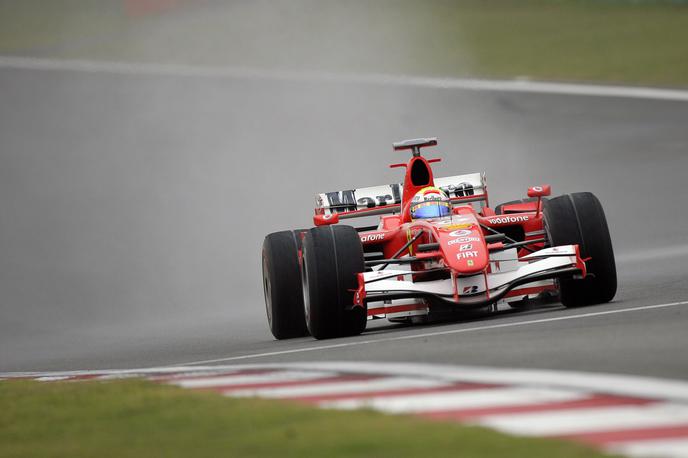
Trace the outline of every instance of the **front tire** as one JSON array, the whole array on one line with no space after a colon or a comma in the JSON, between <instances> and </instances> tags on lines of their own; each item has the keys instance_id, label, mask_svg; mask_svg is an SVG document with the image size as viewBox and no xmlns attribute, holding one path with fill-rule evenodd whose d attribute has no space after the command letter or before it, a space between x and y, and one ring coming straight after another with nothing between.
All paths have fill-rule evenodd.
<instances>
[{"instance_id":1,"label":"front tire","mask_svg":"<svg viewBox=\"0 0 688 458\"><path fill-rule=\"evenodd\" d=\"M365 307L353 306L354 291L358 288L357 274L364 271L364 255L359 236L355 229L349 226L325 226L311 229L306 235L303 242L303 286L306 321L309 332L317 339L322 339L360 334L366 328L367 314Z\"/></svg>"},{"instance_id":2,"label":"front tire","mask_svg":"<svg viewBox=\"0 0 688 458\"><path fill-rule=\"evenodd\" d=\"M262 253L262 260L263 280L267 317L271 332L276 339L284 339L304 336L308 334L305 321L300 269L298 253L301 248L301 231L283 231L270 234L265 238Z\"/></svg>"},{"instance_id":3,"label":"front tire","mask_svg":"<svg viewBox=\"0 0 688 458\"><path fill-rule=\"evenodd\" d=\"M567 307L583 306L609 302L615 295L617 288L617 279L614 254L604 211L599 201L592 193L582 192L557 197L546 201L543 212L545 229L551 246L578 244L582 258L592 258L586 262L587 276L583 280L567 279L560 279L560 296L562 304Z\"/></svg>"}]
</instances>

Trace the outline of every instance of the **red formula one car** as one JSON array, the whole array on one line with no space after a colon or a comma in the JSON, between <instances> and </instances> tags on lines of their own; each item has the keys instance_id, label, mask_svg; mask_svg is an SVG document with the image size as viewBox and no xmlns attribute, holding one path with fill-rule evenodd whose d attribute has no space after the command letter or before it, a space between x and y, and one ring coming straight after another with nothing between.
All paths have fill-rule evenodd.
<instances>
[{"instance_id":1,"label":"red formula one car","mask_svg":"<svg viewBox=\"0 0 688 458\"><path fill-rule=\"evenodd\" d=\"M574 193L549 199L550 185L534 186L528 189L528 199L510 202L490 208L485 175L478 173L435 179L430 165L440 159L425 159L419 149L437 144L436 138L408 140L394 144L394 150L411 150L412 156L408 163L391 165L406 169L404 183L318 194L313 229L272 233L265 238L262 255L263 279L268 320L273 336L282 339L310 334L318 339L359 334L365 329L368 320L385 317L392 321L422 322L435 317L456 316L457 312L517 307L534 300L559 299L564 306L573 307L608 302L615 296L617 284L614 255L604 212L598 199L590 192ZM340 220L382 214L376 226L359 228L338 224Z\"/></svg>"}]
</instances>

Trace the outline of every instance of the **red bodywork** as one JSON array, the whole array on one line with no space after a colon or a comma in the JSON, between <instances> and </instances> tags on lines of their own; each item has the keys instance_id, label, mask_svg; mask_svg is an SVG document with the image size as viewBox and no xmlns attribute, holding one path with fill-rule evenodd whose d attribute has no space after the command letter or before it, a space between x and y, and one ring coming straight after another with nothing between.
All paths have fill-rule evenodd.
<instances>
[{"instance_id":1,"label":"red bodywork","mask_svg":"<svg viewBox=\"0 0 688 458\"><path fill-rule=\"evenodd\" d=\"M544 247L544 230L542 210L542 198L550 194L550 185L534 186L528 190L528 195L535 200L504 205L498 215L489 205L486 188L484 200L485 205L478 209L473 207L471 196L450 196L453 206L453 224L431 220L411 220L410 209L412 198L422 188L435 185L431 163L440 159L425 159L415 148L413 157L405 164L394 164L390 167L406 167L401 203L382 207L394 207L396 214L381 216L379 224L375 230L366 230L359 233L365 253L381 253L385 259L404 256L417 259L411 266L415 279L422 277L423 270L428 270L428 260L447 269L452 279L484 273L486 285L494 261L490 261L490 252L502 250L504 246L501 241L491 242L487 236L504 233L509 234L520 242L533 241L519 247L518 254L520 258ZM321 209L316 209L314 223L318 226L338 223L341 217L361 216L380 213L380 206L369 209L359 209L338 213L327 214ZM510 290L505 297L525 296L555 289L554 282L548 285L530 286ZM355 299L356 305L364 306L366 295L363 274L359 274L359 287ZM387 307L386 312L410 310L416 307L426 307L425 303ZM454 302L461 303L461 295L469 291L459 291L460 286L454 286ZM409 247L403 247L420 233L422 233Z\"/></svg>"}]
</instances>

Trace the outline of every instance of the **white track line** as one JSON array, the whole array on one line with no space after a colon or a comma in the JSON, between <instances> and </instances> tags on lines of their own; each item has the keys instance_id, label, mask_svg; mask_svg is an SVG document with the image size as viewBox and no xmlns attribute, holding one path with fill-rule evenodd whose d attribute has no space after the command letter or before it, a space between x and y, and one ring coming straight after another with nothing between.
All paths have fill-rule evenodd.
<instances>
[{"instance_id":1,"label":"white track line","mask_svg":"<svg viewBox=\"0 0 688 458\"><path fill-rule=\"evenodd\" d=\"M250 359L326 350L389 342L401 341L456 334L504 328L578 319L615 314L648 310L677 306L688 305L688 301L651 305L620 309L597 312L592 312L566 316L522 321L474 327L424 333L367 340L354 340L344 343L321 345L285 350L252 354L182 363L189 366L212 363L246 360Z\"/></svg>"},{"instance_id":2,"label":"white track line","mask_svg":"<svg viewBox=\"0 0 688 458\"><path fill-rule=\"evenodd\" d=\"M34 380L39 381L46 382L49 381L58 381L67 380L71 378L70 376L42 376L44 377L39 377Z\"/></svg>"},{"instance_id":3,"label":"white track line","mask_svg":"<svg viewBox=\"0 0 688 458\"><path fill-rule=\"evenodd\" d=\"M313 362L258 364L248 364L233 366L218 366L223 367L246 369L273 368L296 370L318 370L406 377L420 377L457 383L507 384L525 386L552 387L635 397L655 399L669 399L688 404L688 381L633 375L538 369L527 369L412 363L366 362L336 361L338 362Z\"/></svg>"},{"instance_id":4,"label":"white track line","mask_svg":"<svg viewBox=\"0 0 688 458\"><path fill-rule=\"evenodd\" d=\"M587 397L586 393L570 390L539 388L505 387L507 388L497 388L477 389L465 391L403 395L365 399L352 399L320 403L321 407L346 410L369 408L388 413L411 413L432 412L461 409L486 408L519 405L527 405L576 400Z\"/></svg>"},{"instance_id":5,"label":"white track line","mask_svg":"<svg viewBox=\"0 0 688 458\"><path fill-rule=\"evenodd\" d=\"M336 373L330 372L300 371L277 371L263 374L241 375L232 375L215 377L197 378L186 380L175 380L170 382L171 384L186 388L206 388L235 385L242 385L264 383L278 383L310 380L320 378L336 376Z\"/></svg>"},{"instance_id":6,"label":"white track line","mask_svg":"<svg viewBox=\"0 0 688 458\"><path fill-rule=\"evenodd\" d=\"M327 82L406 86L438 89L555 94L565 95L632 98L681 101L688 101L688 91L642 87L615 86L559 83L522 80L491 80L429 77L382 74L343 74L324 72L303 72L284 70L238 67L212 67L166 64L81 60L67 60L44 58L5 56L0 56L0 68L58 71L70 71L115 74L135 76L156 76L263 79L268 80L307 82Z\"/></svg>"},{"instance_id":7,"label":"white track line","mask_svg":"<svg viewBox=\"0 0 688 458\"><path fill-rule=\"evenodd\" d=\"M610 447L609 451L631 457L688 457L688 439L682 438L680 439L667 439L645 440L623 443Z\"/></svg>"},{"instance_id":8,"label":"white track line","mask_svg":"<svg viewBox=\"0 0 688 458\"><path fill-rule=\"evenodd\" d=\"M30 377L61 377L95 375L112 377L127 376L158 377L168 375L180 374L178 380L187 377L209 376L247 370L306 371L365 374L378 376L399 377L415 377L457 383L507 384L534 387L551 387L662 400L669 399L683 403L688 403L688 381L644 376L540 369L506 368L415 363L370 362L354 361L329 361L325 362L305 362L194 366L177 366L129 369L38 372L14 372L0 373L1 378Z\"/></svg>"},{"instance_id":9,"label":"white track line","mask_svg":"<svg viewBox=\"0 0 688 458\"><path fill-rule=\"evenodd\" d=\"M450 385L445 382L427 379L395 377L381 379L360 381L341 382L272 388L253 389L229 391L223 393L235 397L251 397L286 398L320 396L334 394L349 394L379 391L388 391L400 389L416 389L433 388Z\"/></svg>"},{"instance_id":10,"label":"white track line","mask_svg":"<svg viewBox=\"0 0 688 458\"><path fill-rule=\"evenodd\" d=\"M512 434L532 436L543 436L566 435L612 430L616 430L684 425L688 422L688 405L660 403L651 405L637 406L604 407L546 412L485 416L477 420L478 424Z\"/></svg>"},{"instance_id":11,"label":"white track line","mask_svg":"<svg viewBox=\"0 0 688 458\"><path fill-rule=\"evenodd\" d=\"M634 376L563 371L456 366L414 363L345 362L329 361L325 362L251 364L225 366L183 367L187 374L180 374L180 367L141 369L133 371L89 371L34 374L47 380L58 380L67 375L129 375L134 374L159 376L165 373L176 376L172 381L190 388L203 388L229 385L227 394L232 395L289 398L344 393L350 394L353 398L319 402L320 407L343 409L370 408L389 413L426 413L466 409L541 405L584 399L599 393L628 395L656 400L650 404L625 406L604 406L546 411L485 414L473 417L471 423L518 435L531 436L574 436L578 434L613 433L612 439L600 444L605 450L640 457L688 457L688 439L676 437L688 422L688 382ZM423 392L424 388L442 387L454 382L475 382L501 385L493 388ZM665 430L665 434L675 436L651 439L635 432L647 428ZM373 392L400 389L420 389L414 394L394 394L390 392L382 396L364 397ZM242 388L241 383L269 382L272 388ZM356 376L376 375L372 380L345 380L344 374ZM312 377L325 378L313 381Z\"/></svg>"}]
</instances>

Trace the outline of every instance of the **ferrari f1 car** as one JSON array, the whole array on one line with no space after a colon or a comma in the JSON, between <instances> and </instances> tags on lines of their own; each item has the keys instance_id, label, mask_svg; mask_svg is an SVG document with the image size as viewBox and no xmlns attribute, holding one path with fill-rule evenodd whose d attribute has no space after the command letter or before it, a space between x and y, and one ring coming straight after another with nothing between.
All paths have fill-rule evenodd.
<instances>
[{"instance_id":1,"label":"ferrari f1 car","mask_svg":"<svg viewBox=\"0 0 688 458\"><path fill-rule=\"evenodd\" d=\"M589 192L573 193L549 199L550 185L533 186L526 191L529 198L490 207L485 175L477 173L441 178L434 178L431 164L440 160L423 158L420 148L438 144L435 138L402 141L393 145L396 151L410 150L412 156L408 163L390 165L405 169L404 183L317 194L313 229L284 231L270 234L265 238L262 254L263 281L268 321L273 334L278 340L310 334L318 339L360 334L371 319L418 322L467 310L495 310L501 307L517 307L532 300L554 298L568 308L608 302L615 296L617 285L615 261L605 215L599 200ZM378 225L361 228L338 224L341 220L381 214Z\"/></svg>"}]
</instances>

